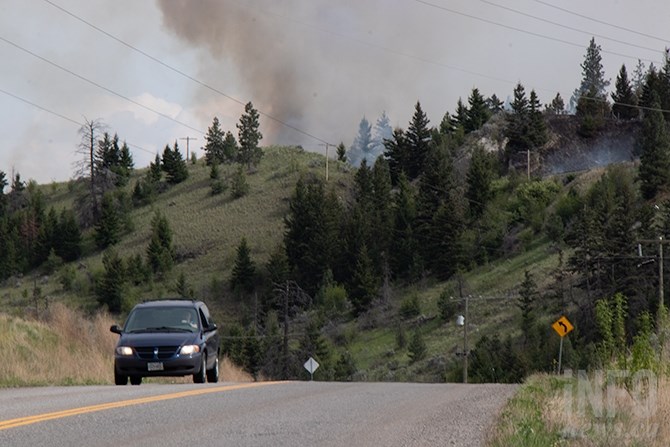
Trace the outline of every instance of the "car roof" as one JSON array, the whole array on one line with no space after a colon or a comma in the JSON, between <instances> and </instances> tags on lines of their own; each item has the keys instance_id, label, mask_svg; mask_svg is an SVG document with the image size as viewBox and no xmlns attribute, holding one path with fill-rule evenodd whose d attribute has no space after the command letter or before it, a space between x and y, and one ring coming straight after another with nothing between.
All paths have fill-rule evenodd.
<instances>
[{"instance_id":1,"label":"car roof","mask_svg":"<svg viewBox=\"0 0 670 447\"><path fill-rule=\"evenodd\" d=\"M201 301L190 300L170 299L166 299L164 300L157 300L147 301L136 305L135 308L145 308L168 307L186 307L193 308L203 304Z\"/></svg>"}]
</instances>

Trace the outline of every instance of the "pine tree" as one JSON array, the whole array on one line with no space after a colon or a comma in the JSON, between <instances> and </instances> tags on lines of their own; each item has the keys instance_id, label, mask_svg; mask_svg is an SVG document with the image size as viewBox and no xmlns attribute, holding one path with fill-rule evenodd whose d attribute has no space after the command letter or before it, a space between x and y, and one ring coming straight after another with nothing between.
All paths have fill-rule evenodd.
<instances>
[{"instance_id":1,"label":"pine tree","mask_svg":"<svg viewBox=\"0 0 670 447\"><path fill-rule=\"evenodd\" d=\"M423 359L424 359L427 353L427 347L420 330L417 328L414 332L412 337L408 346L408 354L410 358L410 362L414 363Z\"/></svg>"},{"instance_id":2,"label":"pine tree","mask_svg":"<svg viewBox=\"0 0 670 447\"><path fill-rule=\"evenodd\" d=\"M309 294L314 294L318 289L325 271L329 269L333 270L333 265L337 256L335 249L338 239L338 224L341 220L341 213L340 206L335 198L331 194L326 195L323 183L317 180L309 182L302 178L297 181L294 193L289 204L289 212L284 220L285 227L284 240L288 261L294 273L294 277L304 290Z\"/></svg>"},{"instance_id":3,"label":"pine tree","mask_svg":"<svg viewBox=\"0 0 670 447\"><path fill-rule=\"evenodd\" d=\"M580 65L582 69L582 80L579 88L574 91L573 96L575 103L584 95L589 94L595 98L602 101L607 101L606 90L611 81L605 79L605 75L602 63L601 51L601 47L595 43L595 38L592 38L586 52L583 63Z\"/></svg>"},{"instance_id":4,"label":"pine tree","mask_svg":"<svg viewBox=\"0 0 670 447\"><path fill-rule=\"evenodd\" d=\"M160 182L162 177L162 160L160 155L156 154L154 161L150 163L149 168L147 174L147 183L154 185Z\"/></svg>"},{"instance_id":5,"label":"pine tree","mask_svg":"<svg viewBox=\"0 0 670 447\"><path fill-rule=\"evenodd\" d=\"M178 146L177 140L175 142L172 150L167 144L163 153L162 168L166 173L167 182L171 184L177 184L182 182L188 178L188 170L186 162L183 158Z\"/></svg>"},{"instance_id":6,"label":"pine tree","mask_svg":"<svg viewBox=\"0 0 670 447\"><path fill-rule=\"evenodd\" d=\"M459 97L457 104L456 110L453 119L455 127L459 127L465 130L468 125L468 109L464 104L461 98Z\"/></svg>"},{"instance_id":7,"label":"pine tree","mask_svg":"<svg viewBox=\"0 0 670 447\"><path fill-rule=\"evenodd\" d=\"M462 239L463 231L465 227L464 206L456 199L455 194L451 193L444 202L440 204L434 215L429 227L428 240L432 242L428 248L424 247L424 257L428 266L437 278L444 280L450 278L464 262L464 251Z\"/></svg>"},{"instance_id":8,"label":"pine tree","mask_svg":"<svg viewBox=\"0 0 670 447\"><path fill-rule=\"evenodd\" d=\"M95 228L96 232L95 237L96 244L99 249L103 249L109 246L114 245L120 241L121 229L121 223L116 201L111 193L108 193L103 196L101 207L101 213L100 218Z\"/></svg>"},{"instance_id":9,"label":"pine tree","mask_svg":"<svg viewBox=\"0 0 670 447\"><path fill-rule=\"evenodd\" d=\"M36 256L38 264L42 264L48 257L53 250L55 256L54 248L57 244L57 239L61 236L58 232L58 221L56 212L52 206L49 210L40 226L39 230L37 250Z\"/></svg>"},{"instance_id":10,"label":"pine tree","mask_svg":"<svg viewBox=\"0 0 670 447\"><path fill-rule=\"evenodd\" d=\"M418 195L416 203L417 211L417 234L424 259L434 259L438 240L433 239L433 229L434 218L441 206L447 203L451 204L451 194L455 184L455 180L451 155L445 147L436 147L431 150L424 173L419 184Z\"/></svg>"},{"instance_id":11,"label":"pine tree","mask_svg":"<svg viewBox=\"0 0 670 447\"><path fill-rule=\"evenodd\" d=\"M614 102L612 109L613 114L620 119L634 119L638 117L639 113L636 107L637 103L637 99L633 91L633 88L629 82L625 64L623 64L617 77L615 87L616 91L611 94L612 99Z\"/></svg>"},{"instance_id":12,"label":"pine tree","mask_svg":"<svg viewBox=\"0 0 670 447\"><path fill-rule=\"evenodd\" d=\"M206 142L204 148L206 165L220 164L225 162L224 151L224 133L220 126L219 119L215 116L213 119L212 124L208 129L205 139Z\"/></svg>"},{"instance_id":13,"label":"pine tree","mask_svg":"<svg viewBox=\"0 0 670 447\"><path fill-rule=\"evenodd\" d=\"M398 193L394 196L393 211L394 215L393 236L391 243L390 258L391 270L396 277L407 278L414 269L416 261L418 257L418 244L416 232L416 223L417 213L414 192L406 176L401 174L398 184Z\"/></svg>"},{"instance_id":14,"label":"pine tree","mask_svg":"<svg viewBox=\"0 0 670 447\"><path fill-rule=\"evenodd\" d=\"M231 277L231 288L234 290L238 290L246 292L250 292L254 290L256 271L255 265L251 258L250 251L246 238L243 236L237 248L237 254Z\"/></svg>"},{"instance_id":15,"label":"pine tree","mask_svg":"<svg viewBox=\"0 0 670 447\"><path fill-rule=\"evenodd\" d=\"M351 164L355 166L359 166L363 160L367 160L369 166L375 161L370 159L372 141L371 126L366 118L364 117L360 120L358 133L348 153L348 158Z\"/></svg>"},{"instance_id":16,"label":"pine tree","mask_svg":"<svg viewBox=\"0 0 670 447\"><path fill-rule=\"evenodd\" d=\"M171 270L174 263L175 253L172 243L172 231L169 225L168 219L157 210L151 222L152 230L150 241L147 250L147 257L148 263L154 273L166 273Z\"/></svg>"},{"instance_id":17,"label":"pine tree","mask_svg":"<svg viewBox=\"0 0 670 447\"><path fill-rule=\"evenodd\" d=\"M547 127L541 109L541 104L534 90L531 90L529 101L529 117L530 121L529 126L529 133L528 137L531 144L535 147L543 146L548 141Z\"/></svg>"},{"instance_id":18,"label":"pine tree","mask_svg":"<svg viewBox=\"0 0 670 447\"><path fill-rule=\"evenodd\" d=\"M520 284L519 297L517 305L521 311L522 320L521 327L525 342L527 342L533 322L533 314L538 296L537 286L530 272L527 269L524 274L524 281Z\"/></svg>"},{"instance_id":19,"label":"pine tree","mask_svg":"<svg viewBox=\"0 0 670 447\"><path fill-rule=\"evenodd\" d=\"M335 366L334 375L334 380L339 381L350 381L354 380L354 375L356 374L357 370L353 356L348 351L344 351L340 356Z\"/></svg>"},{"instance_id":20,"label":"pine tree","mask_svg":"<svg viewBox=\"0 0 670 447\"><path fill-rule=\"evenodd\" d=\"M282 245L275 248L270 255L270 257L265 267L267 271L269 282L274 285L285 283L289 278L289 266L286 251Z\"/></svg>"},{"instance_id":21,"label":"pine tree","mask_svg":"<svg viewBox=\"0 0 670 447\"><path fill-rule=\"evenodd\" d=\"M640 91L638 104L643 108L643 116L646 112L645 108L650 110L655 99L660 106L660 100L662 92L662 83L660 75L653 63L651 63L644 79L644 82ZM656 98L653 96L656 95Z\"/></svg>"},{"instance_id":22,"label":"pine tree","mask_svg":"<svg viewBox=\"0 0 670 447\"><path fill-rule=\"evenodd\" d=\"M466 195L469 205L470 214L475 219L480 218L492 196L492 181L494 178L494 170L491 158L481 145L476 145L473 151L469 167L466 176L466 180L467 186Z\"/></svg>"},{"instance_id":23,"label":"pine tree","mask_svg":"<svg viewBox=\"0 0 670 447\"><path fill-rule=\"evenodd\" d=\"M336 148L337 160L342 162L346 162L346 147L342 141Z\"/></svg>"},{"instance_id":24,"label":"pine tree","mask_svg":"<svg viewBox=\"0 0 670 447\"><path fill-rule=\"evenodd\" d=\"M528 137L530 124L530 105L525 93L524 86L518 83L514 90L514 98L511 104L511 111L507 116L507 121L505 129L505 135L508 139L508 146L514 151L519 151L528 149L531 144Z\"/></svg>"},{"instance_id":25,"label":"pine tree","mask_svg":"<svg viewBox=\"0 0 670 447\"><path fill-rule=\"evenodd\" d=\"M559 92L550 103L545 106L546 110L549 114L556 115L561 115L565 113L565 104Z\"/></svg>"},{"instance_id":26,"label":"pine tree","mask_svg":"<svg viewBox=\"0 0 670 447\"><path fill-rule=\"evenodd\" d=\"M409 152L407 171L407 176L411 181L416 178L423 172L431 143L431 136L429 126L428 128L429 121L418 101L415 106L415 111L406 133L406 139Z\"/></svg>"},{"instance_id":27,"label":"pine tree","mask_svg":"<svg viewBox=\"0 0 670 447\"><path fill-rule=\"evenodd\" d=\"M496 94L495 93L485 101L491 115L493 115L504 110L504 102L498 98Z\"/></svg>"},{"instance_id":28,"label":"pine tree","mask_svg":"<svg viewBox=\"0 0 670 447\"><path fill-rule=\"evenodd\" d=\"M232 132L228 131L225 136L223 143L223 163L233 163L235 160L238 153L239 149L237 142Z\"/></svg>"},{"instance_id":29,"label":"pine tree","mask_svg":"<svg viewBox=\"0 0 670 447\"><path fill-rule=\"evenodd\" d=\"M55 247L57 255L67 262L71 262L78 259L81 254L81 248L82 238L81 231L76 220L75 213L70 209L63 209L60 214L58 228L59 238Z\"/></svg>"},{"instance_id":30,"label":"pine tree","mask_svg":"<svg viewBox=\"0 0 670 447\"><path fill-rule=\"evenodd\" d=\"M7 203L7 198L4 192L5 187L9 185L7 180L6 173L0 170L0 217L4 215L6 209Z\"/></svg>"},{"instance_id":31,"label":"pine tree","mask_svg":"<svg viewBox=\"0 0 670 447\"><path fill-rule=\"evenodd\" d=\"M240 165L236 170L232 177L231 182L231 198L236 199L243 197L248 193L250 188L246 178L246 174L242 165Z\"/></svg>"},{"instance_id":32,"label":"pine tree","mask_svg":"<svg viewBox=\"0 0 670 447\"><path fill-rule=\"evenodd\" d=\"M388 161L393 185L397 185L401 174L407 176L410 154L409 144L404 131L397 127L393 132L393 137L385 142L386 150L384 154Z\"/></svg>"},{"instance_id":33,"label":"pine tree","mask_svg":"<svg viewBox=\"0 0 670 447\"><path fill-rule=\"evenodd\" d=\"M645 64L638 58L638 62L632 76L631 85L634 94L636 98L636 102L639 102L642 92L643 85L645 84L645 80L647 72L645 68Z\"/></svg>"},{"instance_id":34,"label":"pine tree","mask_svg":"<svg viewBox=\"0 0 670 447\"><path fill-rule=\"evenodd\" d=\"M373 211L371 226L371 233L373 237L370 243L370 253L380 275L383 274L383 268L388 265L391 240L393 236L389 230L393 227L392 190L390 171L387 161L381 157L375 164L372 170L372 175L373 193L371 206Z\"/></svg>"},{"instance_id":35,"label":"pine tree","mask_svg":"<svg viewBox=\"0 0 670 447\"><path fill-rule=\"evenodd\" d=\"M362 244L357 255L356 266L353 277L352 277L349 296L353 306L354 314L359 315L367 310L377 295L378 285L379 281L375 275L371 260L369 257L367 247Z\"/></svg>"},{"instance_id":36,"label":"pine tree","mask_svg":"<svg viewBox=\"0 0 670 447\"><path fill-rule=\"evenodd\" d=\"M109 311L115 313L121 312L123 301L123 286L126 279L123 261L114 250L107 250L103 256L103 265L105 269L103 274L96 283L95 289L98 300L101 305L106 305Z\"/></svg>"},{"instance_id":37,"label":"pine tree","mask_svg":"<svg viewBox=\"0 0 670 447\"><path fill-rule=\"evenodd\" d=\"M468 99L469 107L466 113L466 122L465 129L466 133L469 133L479 129L487 122L491 115L490 109L487 105L485 100L477 88L473 88L471 94Z\"/></svg>"},{"instance_id":38,"label":"pine tree","mask_svg":"<svg viewBox=\"0 0 670 447\"><path fill-rule=\"evenodd\" d=\"M604 125L604 120L609 112L609 106L607 102L598 96L594 86L588 91L579 97L576 110L576 115L580 120L580 126L577 132L582 136L588 138L594 137Z\"/></svg>"},{"instance_id":39,"label":"pine tree","mask_svg":"<svg viewBox=\"0 0 670 447\"><path fill-rule=\"evenodd\" d=\"M385 148L385 141L391 139L393 136L393 130L390 124L390 120L384 111L381 115L377 120L373 129L370 147L371 156L369 161L372 165L384 152Z\"/></svg>"},{"instance_id":40,"label":"pine tree","mask_svg":"<svg viewBox=\"0 0 670 447\"><path fill-rule=\"evenodd\" d=\"M638 145L641 151L639 173L639 178L641 182L640 191L645 199L653 198L661 189L666 189L670 182L670 136L668 132L667 125L660 110L660 105L657 95L652 105L655 110L649 110L645 111L642 130L639 134Z\"/></svg>"},{"instance_id":41,"label":"pine tree","mask_svg":"<svg viewBox=\"0 0 670 447\"><path fill-rule=\"evenodd\" d=\"M245 107L245 112L241 117L239 122L236 126L238 131L239 150L237 160L240 163L246 165L249 169L259 163L262 156L262 151L258 145L263 136L259 130L260 125L259 120L259 114L250 101Z\"/></svg>"},{"instance_id":42,"label":"pine tree","mask_svg":"<svg viewBox=\"0 0 670 447\"><path fill-rule=\"evenodd\" d=\"M175 290L177 294L180 298L187 299L194 299L194 292L190 287L186 279L184 272L181 272L175 284Z\"/></svg>"}]
</instances>

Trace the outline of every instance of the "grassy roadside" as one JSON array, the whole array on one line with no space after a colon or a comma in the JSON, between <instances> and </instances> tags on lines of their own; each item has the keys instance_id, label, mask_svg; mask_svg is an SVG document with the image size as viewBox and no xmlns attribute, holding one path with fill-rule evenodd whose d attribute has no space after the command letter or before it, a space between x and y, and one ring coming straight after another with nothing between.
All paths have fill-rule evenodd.
<instances>
[{"instance_id":1,"label":"grassy roadside","mask_svg":"<svg viewBox=\"0 0 670 447\"><path fill-rule=\"evenodd\" d=\"M113 384L113 352L118 336L109 332L109 327L115 322L110 315L101 312L89 317L60 303L53 303L40 321L24 319L0 313L0 350L3 354L0 364L0 388L32 386ZM221 380L239 382L251 381L251 377L224 358L220 367ZM173 382L192 382L191 377L179 378L151 379L148 381Z\"/></svg>"},{"instance_id":2,"label":"grassy roadside","mask_svg":"<svg viewBox=\"0 0 670 447\"><path fill-rule=\"evenodd\" d=\"M502 411L494 428L491 432L487 443L489 447L581 446L653 447L670 445L670 428L667 423L670 412L670 381L666 378L656 378L646 373L630 375L634 379L628 387L615 385L597 374L569 378L546 375L530 376ZM624 372L608 371L615 374ZM651 376L651 381L643 380Z\"/></svg>"}]
</instances>

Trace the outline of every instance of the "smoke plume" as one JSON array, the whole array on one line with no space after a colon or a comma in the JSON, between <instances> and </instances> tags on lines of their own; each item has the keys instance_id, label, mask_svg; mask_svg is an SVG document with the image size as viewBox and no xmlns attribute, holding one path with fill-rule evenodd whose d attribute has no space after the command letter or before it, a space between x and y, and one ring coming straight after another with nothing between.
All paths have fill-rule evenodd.
<instances>
[{"instance_id":1,"label":"smoke plume","mask_svg":"<svg viewBox=\"0 0 670 447\"><path fill-rule=\"evenodd\" d=\"M320 138L334 143L354 137L359 119L366 114L372 123L385 110L391 115L394 101L401 102L408 115L417 99L417 92L411 92L408 99L396 93L406 92L410 79L416 84L417 76L405 68L398 70L398 58L370 47L369 42L385 41L389 33L388 10L384 22L373 20L385 5L379 0L366 1L352 0L341 1L335 6L319 1L285 0L272 2L248 0L157 0L165 27L191 46L204 50L198 74L206 83L244 102L251 100L258 110L318 137L313 139L269 119L261 117L261 128L265 136L263 143L318 145ZM208 98L200 97L199 102L206 102ZM211 97L213 92L200 92Z\"/></svg>"}]
</instances>

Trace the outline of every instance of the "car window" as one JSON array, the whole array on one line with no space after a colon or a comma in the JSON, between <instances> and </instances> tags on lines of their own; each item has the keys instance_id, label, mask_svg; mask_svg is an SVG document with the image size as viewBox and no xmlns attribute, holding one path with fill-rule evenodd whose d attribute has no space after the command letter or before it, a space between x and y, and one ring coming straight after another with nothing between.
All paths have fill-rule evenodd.
<instances>
[{"instance_id":1,"label":"car window","mask_svg":"<svg viewBox=\"0 0 670 447\"><path fill-rule=\"evenodd\" d=\"M202 326L204 328L206 328L210 326L210 322L205 315L202 309L200 309L199 312L200 317Z\"/></svg>"},{"instance_id":2,"label":"car window","mask_svg":"<svg viewBox=\"0 0 670 447\"><path fill-rule=\"evenodd\" d=\"M138 308L131 312L126 323L124 330L126 332L174 331L182 331L195 332L199 329L198 322L198 316L195 309L184 307L162 307L150 308Z\"/></svg>"}]
</instances>

